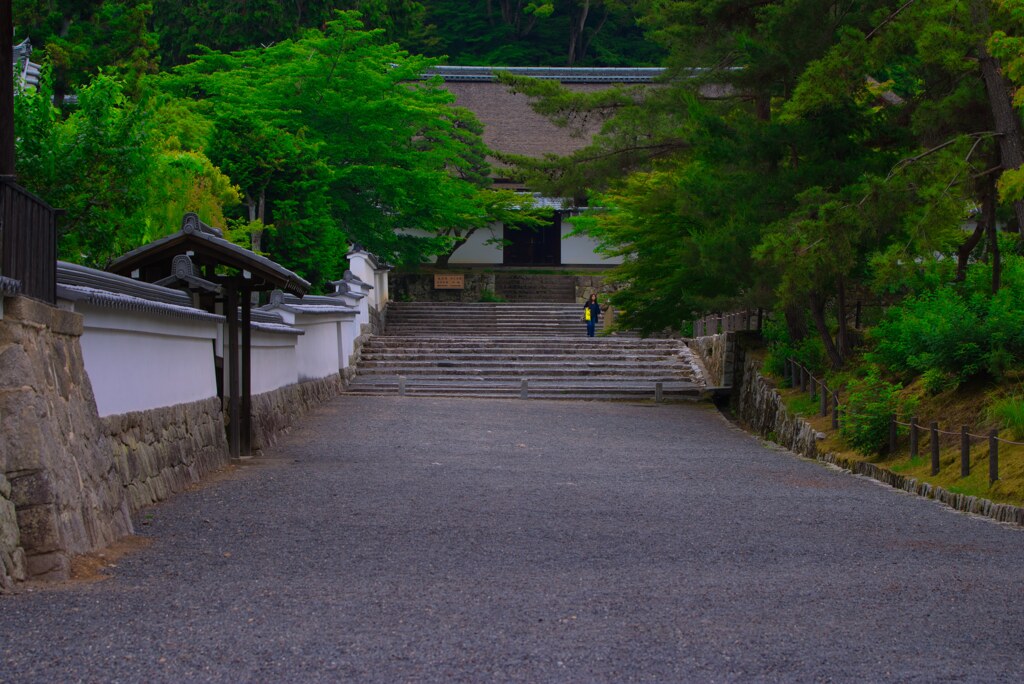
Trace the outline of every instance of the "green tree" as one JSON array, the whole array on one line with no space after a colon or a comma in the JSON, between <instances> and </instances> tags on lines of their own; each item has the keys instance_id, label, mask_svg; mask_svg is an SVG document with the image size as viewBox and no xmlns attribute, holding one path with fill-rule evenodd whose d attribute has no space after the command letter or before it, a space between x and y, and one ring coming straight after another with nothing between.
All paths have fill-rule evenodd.
<instances>
[{"instance_id":1,"label":"green tree","mask_svg":"<svg viewBox=\"0 0 1024 684\"><path fill-rule=\"evenodd\" d=\"M18 32L21 37L29 38L45 57L43 61L52 69L53 94L57 107L63 107L65 95L84 86L101 70L122 80L127 94L138 96L142 78L157 70L156 37L147 29L152 6L145 0L13 0L13 10Z\"/></svg>"},{"instance_id":2,"label":"green tree","mask_svg":"<svg viewBox=\"0 0 1024 684\"><path fill-rule=\"evenodd\" d=\"M471 231L489 223L506 204L490 193L479 124L469 112L452 107L453 97L435 80L423 80L422 73L435 62L410 55L393 44L384 42L382 30L365 31L355 13L343 13L323 31L310 31L298 40L287 40L270 47L227 54L208 52L163 80L166 90L193 98L200 110L216 122L210 150L258 207L260 193L265 197L265 221L276 228L267 250L288 266L299 250L291 250L288 256L274 250L284 244L304 246L324 278L340 277L337 245L344 239L357 241L387 260L420 262L430 254L445 254Z\"/></svg>"}]
</instances>

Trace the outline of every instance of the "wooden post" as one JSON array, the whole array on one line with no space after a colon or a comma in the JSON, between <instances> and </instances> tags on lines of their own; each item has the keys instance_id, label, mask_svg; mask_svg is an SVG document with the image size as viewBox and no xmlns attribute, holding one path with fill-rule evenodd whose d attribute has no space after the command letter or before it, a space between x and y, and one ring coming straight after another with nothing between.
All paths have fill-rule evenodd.
<instances>
[{"instance_id":1,"label":"wooden post","mask_svg":"<svg viewBox=\"0 0 1024 684\"><path fill-rule=\"evenodd\" d=\"M990 485L999 479L998 474L998 446L997 431L993 429L990 433L989 438L989 479Z\"/></svg>"},{"instance_id":2,"label":"wooden post","mask_svg":"<svg viewBox=\"0 0 1024 684\"><path fill-rule=\"evenodd\" d=\"M970 473L970 440L968 432L968 426L965 425L961 427L961 477L967 477Z\"/></svg>"},{"instance_id":3,"label":"wooden post","mask_svg":"<svg viewBox=\"0 0 1024 684\"><path fill-rule=\"evenodd\" d=\"M663 382L655 382L655 399L656 403L662 403L663 399Z\"/></svg>"},{"instance_id":4,"label":"wooden post","mask_svg":"<svg viewBox=\"0 0 1024 684\"><path fill-rule=\"evenodd\" d=\"M837 391L832 394L832 429L840 429L839 410L839 392Z\"/></svg>"},{"instance_id":5,"label":"wooden post","mask_svg":"<svg viewBox=\"0 0 1024 684\"><path fill-rule=\"evenodd\" d=\"M251 430L251 379L252 375L251 362L251 292L250 288L242 287L241 292L241 386L240 399L241 403L240 412L240 456L251 456L252 435Z\"/></svg>"},{"instance_id":6,"label":"wooden post","mask_svg":"<svg viewBox=\"0 0 1024 684\"><path fill-rule=\"evenodd\" d=\"M757 310L757 331L759 332L763 331L764 315L763 309L759 307Z\"/></svg>"},{"instance_id":7,"label":"wooden post","mask_svg":"<svg viewBox=\"0 0 1024 684\"><path fill-rule=\"evenodd\" d=\"M819 410L821 418L822 417L826 416L828 412L828 392L823 382L820 385Z\"/></svg>"},{"instance_id":8,"label":"wooden post","mask_svg":"<svg viewBox=\"0 0 1024 684\"><path fill-rule=\"evenodd\" d=\"M808 373L808 395L809 399L813 401L815 394L815 386L816 382L814 378Z\"/></svg>"},{"instance_id":9,"label":"wooden post","mask_svg":"<svg viewBox=\"0 0 1024 684\"><path fill-rule=\"evenodd\" d=\"M915 459L918 455L918 434L917 430L918 422L918 418L915 416L911 418L910 433L910 451L911 459Z\"/></svg>"},{"instance_id":10,"label":"wooden post","mask_svg":"<svg viewBox=\"0 0 1024 684\"><path fill-rule=\"evenodd\" d=\"M939 445L938 422L933 420L930 424L931 458L931 475L933 476L938 474L940 469L939 458Z\"/></svg>"},{"instance_id":11,"label":"wooden post","mask_svg":"<svg viewBox=\"0 0 1024 684\"><path fill-rule=\"evenodd\" d=\"M897 419L895 414L891 414L890 418L889 433L889 455L895 455L897 446L897 438L898 432Z\"/></svg>"},{"instance_id":12,"label":"wooden post","mask_svg":"<svg viewBox=\"0 0 1024 684\"><path fill-rule=\"evenodd\" d=\"M229 378L228 383L229 409L229 454L232 459L237 459L240 455L240 414L239 391L239 350L238 301L238 290L230 283L227 288L225 309L228 327L227 333L228 343L227 348Z\"/></svg>"},{"instance_id":13,"label":"wooden post","mask_svg":"<svg viewBox=\"0 0 1024 684\"><path fill-rule=\"evenodd\" d=\"M520 397L522 399L528 399L529 395L528 379L524 378L522 380L521 378Z\"/></svg>"},{"instance_id":14,"label":"wooden post","mask_svg":"<svg viewBox=\"0 0 1024 684\"><path fill-rule=\"evenodd\" d=\"M14 99L13 54L13 25L12 0L0 0L0 63L2 67L0 71L0 177L5 176L13 177L16 171L15 162Z\"/></svg>"},{"instance_id":15,"label":"wooden post","mask_svg":"<svg viewBox=\"0 0 1024 684\"><path fill-rule=\"evenodd\" d=\"M406 396L406 376L398 376L398 388L399 396Z\"/></svg>"}]
</instances>

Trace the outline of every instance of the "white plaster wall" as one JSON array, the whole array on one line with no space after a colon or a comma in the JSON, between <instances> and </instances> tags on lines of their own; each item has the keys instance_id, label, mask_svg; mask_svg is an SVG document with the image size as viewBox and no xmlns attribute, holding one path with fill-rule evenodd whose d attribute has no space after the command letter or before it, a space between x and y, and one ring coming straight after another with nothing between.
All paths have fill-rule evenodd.
<instances>
[{"instance_id":1,"label":"white plaster wall","mask_svg":"<svg viewBox=\"0 0 1024 684\"><path fill-rule=\"evenodd\" d=\"M151 314L114 310L78 303L74 309L84 315L84 329L81 342L86 369L93 387L100 417L194 402L216 396L216 377L214 363L214 347L218 325L217 321L192 321Z\"/></svg>"},{"instance_id":2,"label":"white plaster wall","mask_svg":"<svg viewBox=\"0 0 1024 684\"><path fill-rule=\"evenodd\" d=\"M348 255L349 267L350 271L364 282L370 285L374 285L374 270L371 265L368 254L364 252L356 252Z\"/></svg>"},{"instance_id":3,"label":"white plaster wall","mask_svg":"<svg viewBox=\"0 0 1024 684\"><path fill-rule=\"evenodd\" d=\"M260 394L297 383L299 376L297 350L298 340L302 337L298 335L268 333L255 330L251 334L251 380L252 386L251 391L252 395Z\"/></svg>"},{"instance_id":4,"label":"white plaster wall","mask_svg":"<svg viewBox=\"0 0 1024 684\"><path fill-rule=\"evenodd\" d=\"M463 245L457 249L449 260L450 264L490 264L499 265L503 263L503 248L501 244L487 244L488 240L497 239L502 240L502 224L496 223L489 227L478 230Z\"/></svg>"},{"instance_id":5,"label":"white plaster wall","mask_svg":"<svg viewBox=\"0 0 1024 684\"><path fill-rule=\"evenodd\" d=\"M382 310L390 300L389 292L388 269L380 269L375 272L375 280L376 304L378 310ZM0 316L2 316L2 311L0 311Z\"/></svg>"},{"instance_id":6,"label":"white plaster wall","mask_svg":"<svg viewBox=\"0 0 1024 684\"><path fill-rule=\"evenodd\" d=\"M563 217L561 228L561 263L568 265L613 265L622 263L622 256L607 258L597 252L597 242L593 238L583 235L569 236L573 229L571 222Z\"/></svg>"},{"instance_id":7,"label":"white plaster wall","mask_svg":"<svg viewBox=\"0 0 1024 684\"><path fill-rule=\"evenodd\" d=\"M306 333L299 337L296 347L297 364L299 381L323 378L338 373L340 369L339 360L338 317L318 316L307 316L299 314L296 318L295 325Z\"/></svg>"},{"instance_id":8,"label":"white plaster wall","mask_svg":"<svg viewBox=\"0 0 1024 684\"><path fill-rule=\"evenodd\" d=\"M360 326L356 316L353 314L348 316L339 323L338 335L339 333L338 359L339 367L343 369L351 366L355 347L355 340L360 334Z\"/></svg>"}]
</instances>

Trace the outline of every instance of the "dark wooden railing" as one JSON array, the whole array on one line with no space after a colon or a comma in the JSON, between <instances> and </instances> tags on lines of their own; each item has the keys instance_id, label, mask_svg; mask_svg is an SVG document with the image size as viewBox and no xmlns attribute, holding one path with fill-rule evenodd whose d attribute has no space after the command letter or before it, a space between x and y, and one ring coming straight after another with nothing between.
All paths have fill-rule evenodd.
<instances>
[{"instance_id":1,"label":"dark wooden railing","mask_svg":"<svg viewBox=\"0 0 1024 684\"><path fill-rule=\"evenodd\" d=\"M56 300L56 216L58 212L42 200L19 186L9 178L0 177L0 275L19 281L21 286L21 294L53 304Z\"/></svg>"},{"instance_id":2,"label":"dark wooden railing","mask_svg":"<svg viewBox=\"0 0 1024 684\"><path fill-rule=\"evenodd\" d=\"M759 308L719 314L709 314L693 322L693 336L698 337L738 331L760 331L767 316L766 312Z\"/></svg>"}]
</instances>

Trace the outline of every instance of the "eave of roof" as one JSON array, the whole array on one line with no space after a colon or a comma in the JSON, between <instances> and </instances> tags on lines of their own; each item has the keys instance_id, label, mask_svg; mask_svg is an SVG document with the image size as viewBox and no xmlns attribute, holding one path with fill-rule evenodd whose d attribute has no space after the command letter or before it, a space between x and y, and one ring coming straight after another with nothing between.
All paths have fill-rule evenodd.
<instances>
[{"instance_id":1,"label":"eave of roof","mask_svg":"<svg viewBox=\"0 0 1024 684\"><path fill-rule=\"evenodd\" d=\"M162 302L86 286L57 284L57 298L73 302L84 302L95 306L113 309L162 315L185 320L217 322L223 321L223 316L206 312L195 308Z\"/></svg>"},{"instance_id":2,"label":"eave of roof","mask_svg":"<svg viewBox=\"0 0 1024 684\"><path fill-rule=\"evenodd\" d=\"M21 289L21 285L20 281L8 277L0 276L0 294L9 295L14 295L19 293Z\"/></svg>"},{"instance_id":3,"label":"eave of roof","mask_svg":"<svg viewBox=\"0 0 1024 684\"><path fill-rule=\"evenodd\" d=\"M191 252L199 256L214 260L218 264L248 272L267 283L268 289L279 288L301 296L310 290L310 283L296 274L269 259L230 242L207 230L193 213L185 217L181 231L133 250L112 262L108 270L119 274L126 275L151 263L170 259L179 254Z\"/></svg>"},{"instance_id":4,"label":"eave of roof","mask_svg":"<svg viewBox=\"0 0 1024 684\"><path fill-rule=\"evenodd\" d=\"M192 307L192 301L188 294L182 291L162 286L67 262L58 261L56 278L59 285L80 286L136 297L152 301L187 307Z\"/></svg>"}]
</instances>

